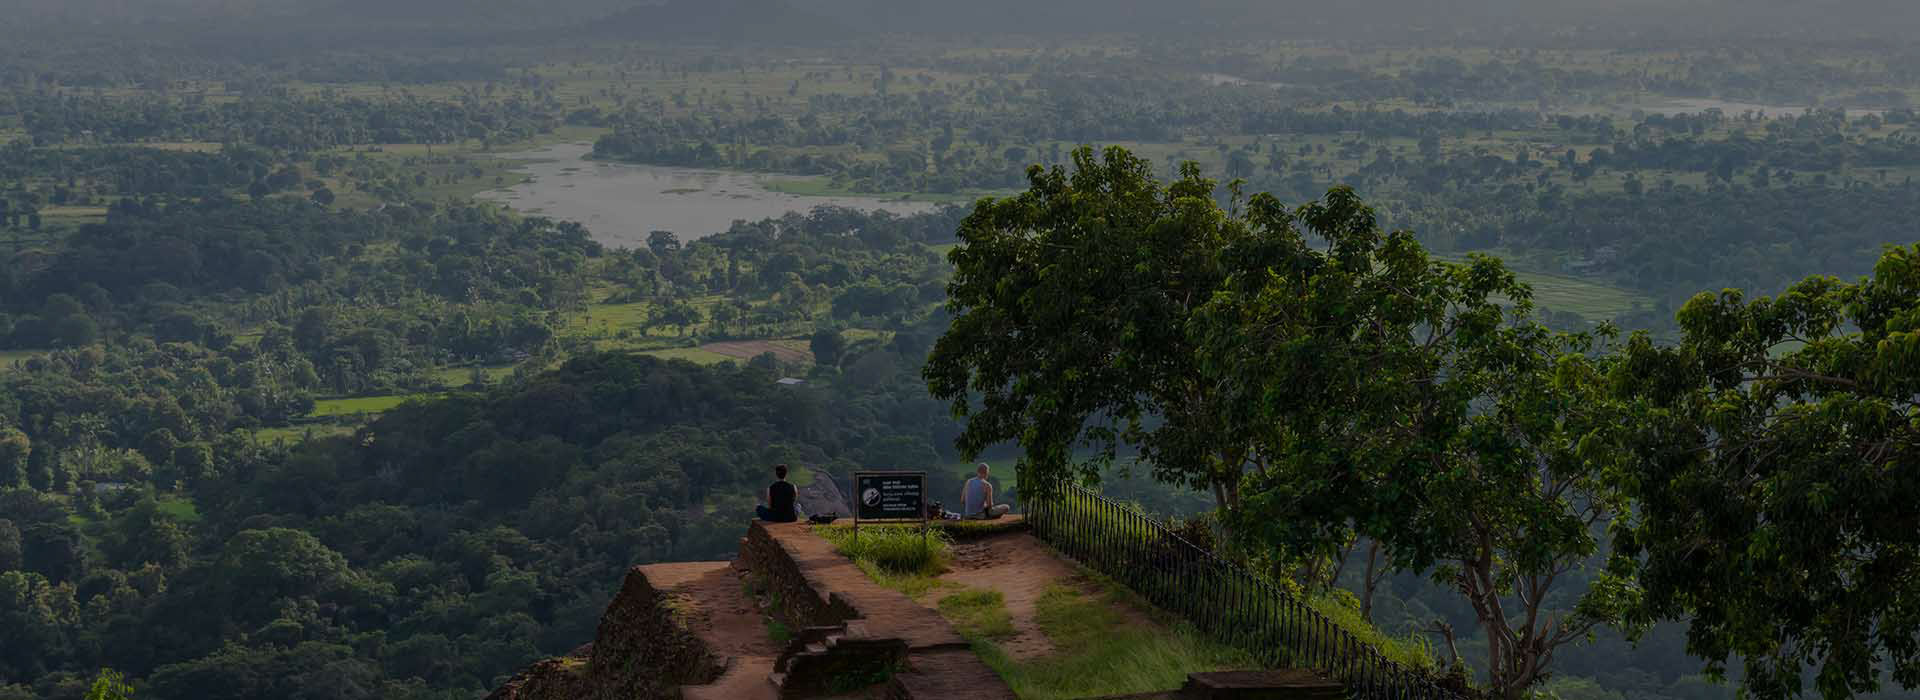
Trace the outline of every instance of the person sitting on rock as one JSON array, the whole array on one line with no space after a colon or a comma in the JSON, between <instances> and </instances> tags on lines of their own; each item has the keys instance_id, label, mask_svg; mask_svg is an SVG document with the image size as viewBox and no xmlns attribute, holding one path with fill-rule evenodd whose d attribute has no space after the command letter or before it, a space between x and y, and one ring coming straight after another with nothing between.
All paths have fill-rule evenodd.
<instances>
[{"instance_id":1,"label":"person sitting on rock","mask_svg":"<svg viewBox=\"0 0 1920 700\"><path fill-rule=\"evenodd\" d=\"M756 510L757 516L761 521L784 523L796 522L800 519L797 504L797 491L794 485L786 480L788 473L788 464L779 464L773 469L777 480L768 486L763 495L764 504L757 506Z\"/></svg>"},{"instance_id":2,"label":"person sitting on rock","mask_svg":"<svg viewBox=\"0 0 1920 700\"><path fill-rule=\"evenodd\" d=\"M963 516L968 519L996 519L1010 512L1010 506L1003 504L996 504L994 498L994 488L988 479L990 468L985 462L976 467L976 476L966 482L963 488Z\"/></svg>"}]
</instances>

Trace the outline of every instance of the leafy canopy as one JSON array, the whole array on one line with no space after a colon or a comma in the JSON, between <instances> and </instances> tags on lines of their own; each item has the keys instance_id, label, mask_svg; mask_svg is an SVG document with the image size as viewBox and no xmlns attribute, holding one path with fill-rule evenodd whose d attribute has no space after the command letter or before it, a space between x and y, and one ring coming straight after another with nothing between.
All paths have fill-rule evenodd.
<instances>
[{"instance_id":1,"label":"leafy canopy","mask_svg":"<svg viewBox=\"0 0 1920 700\"><path fill-rule=\"evenodd\" d=\"M1744 659L1744 685L1759 698L1798 696L1809 672L1823 698L1842 698L1879 689L1885 671L1902 687L1920 687L1920 484L1920 403L1920 247L1893 247L1884 252L1870 277L1851 285L1829 277L1810 277L1776 298L1748 300L1737 290L1696 296L1678 313L1682 341L1666 348L1641 335L1632 339L1613 378L1637 423L1626 477L1637 511L1617 526L1617 569L1636 578L1644 589L1638 612L1644 619L1691 617L1687 651L1710 661L1712 671L1721 673L1732 656Z\"/></svg>"},{"instance_id":2,"label":"leafy canopy","mask_svg":"<svg viewBox=\"0 0 1920 700\"><path fill-rule=\"evenodd\" d=\"M1108 148L1098 159L1088 147L1074 152L1074 170L1031 168L1028 191L1007 200L984 200L959 228L960 245L948 255L957 269L948 290L953 325L936 344L923 371L932 394L968 420L957 444L969 457L994 444L1017 439L1024 449L1022 482L1041 487L1073 477L1095 478L1123 443L1137 446L1162 478L1201 487L1227 487L1233 480L1220 466L1220 455L1237 451L1210 431L1216 417L1185 329L1186 320L1226 276L1217 252L1229 242L1252 235L1246 221L1226 215L1213 201L1214 185L1189 164L1177 181L1163 188L1154 177L1151 164L1119 148Z\"/></svg>"}]
</instances>

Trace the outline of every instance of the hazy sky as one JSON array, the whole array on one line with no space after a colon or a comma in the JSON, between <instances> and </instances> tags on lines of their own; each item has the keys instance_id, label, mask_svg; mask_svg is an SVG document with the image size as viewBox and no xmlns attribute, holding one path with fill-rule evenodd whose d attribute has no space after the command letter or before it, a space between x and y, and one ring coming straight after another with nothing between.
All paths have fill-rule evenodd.
<instances>
[{"instance_id":1,"label":"hazy sky","mask_svg":"<svg viewBox=\"0 0 1920 700\"><path fill-rule=\"evenodd\" d=\"M1364 37L1413 30L1497 32L1550 23L1562 32L1598 29L1662 34L1755 34L1816 32L1837 37L1865 34L1905 39L1920 28L1920 0L964 0L450 0L0 0L17 11L0 13L0 20L17 24L54 18L97 25L120 22L255 23L272 29L299 30L272 20L293 17L336 23L396 21L446 25L496 24L500 29L566 23L592 26L592 19L641 7L677 3L681 6L651 12L719 15L745 23L788 18L794 9L852 31L1029 32L1227 32L1251 34Z\"/></svg>"}]
</instances>

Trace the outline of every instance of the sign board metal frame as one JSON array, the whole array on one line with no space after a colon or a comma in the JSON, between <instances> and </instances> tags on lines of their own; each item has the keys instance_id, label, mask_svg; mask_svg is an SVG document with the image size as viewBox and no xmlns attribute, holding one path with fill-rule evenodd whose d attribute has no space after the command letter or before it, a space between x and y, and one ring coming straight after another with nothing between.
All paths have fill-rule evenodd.
<instances>
[{"instance_id":1,"label":"sign board metal frame","mask_svg":"<svg viewBox=\"0 0 1920 700\"><path fill-rule=\"evenodd\" d=\"M927 471L898 471L871 470L853 472L853 527L854 537L857 541L861 519L860 515L865 495L862 488L863 479L869 477L910 478L918 481L919 505L917 509L918 521L922 526L923 544L927 539L930 522L928 515L927 480ZM869 519L869 523L910 523L917 519L893 518Z\"/></svg>"}]
</instances>

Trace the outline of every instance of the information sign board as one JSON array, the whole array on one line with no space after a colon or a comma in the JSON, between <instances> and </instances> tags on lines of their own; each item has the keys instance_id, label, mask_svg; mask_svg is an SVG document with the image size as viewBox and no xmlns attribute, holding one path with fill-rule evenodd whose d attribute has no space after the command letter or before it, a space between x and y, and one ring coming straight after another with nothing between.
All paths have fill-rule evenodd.
<instances>
[{"instance_id":1,"label":"information sign board","mask_svg":"<svg viewBox=\"0 0 1920 700\"><path fill-rule=\"evenodd\" d=\"M926 472L855 472L854 487L856 521L925 521L927 517Z\"/></svg>"}]
</instances>

